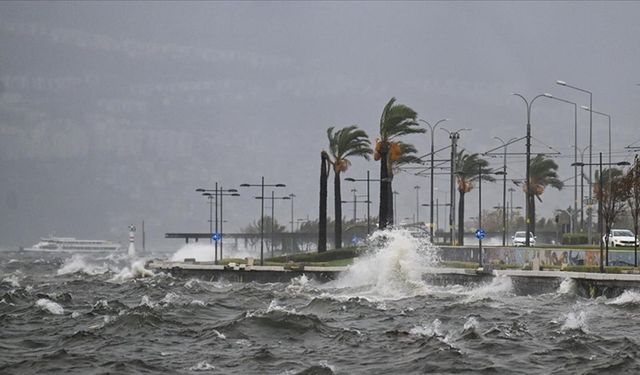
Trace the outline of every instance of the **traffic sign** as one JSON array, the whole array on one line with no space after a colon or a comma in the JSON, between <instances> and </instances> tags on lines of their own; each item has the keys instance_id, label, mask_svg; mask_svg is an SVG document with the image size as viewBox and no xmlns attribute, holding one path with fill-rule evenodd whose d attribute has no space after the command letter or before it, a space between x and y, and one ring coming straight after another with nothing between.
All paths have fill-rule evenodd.
<instances>
[{"instance_id":1,"label":"traffic sign","mask_svg":"<svg viewBox=\"0 0 640 375\"><path fill-rule=\"evenodd\" d=\"M476 238L479 239L483 239L486 235L486 231L483 229L477 229L475 233Z\"/></svg>"},{"instance_id":2,"label":"traffic sign","mask_svg":"<svg viewBox=\"0 0 640 375\"><path fill-rule=\"evenodd\" d=\"M221 235L219 233L215 233L212 235L212 239L217 242L217 241L221 240Z\"/></svg>"}]
</instances>

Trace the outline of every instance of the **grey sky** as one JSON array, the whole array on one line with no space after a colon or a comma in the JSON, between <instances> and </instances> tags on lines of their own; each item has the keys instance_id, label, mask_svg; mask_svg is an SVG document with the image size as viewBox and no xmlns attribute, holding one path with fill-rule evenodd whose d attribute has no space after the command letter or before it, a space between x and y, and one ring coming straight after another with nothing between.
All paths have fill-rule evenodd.
<instances>
[{"instance_id":1,"label":"grey sky","mask_svg":"<svg viewBox=\"0 0 640 375\"><path fill-rule=\"evenodd\" d=\"M525 108L521 100L509 94L516 92L530 98L545 91L588 106L588 95L555 85L558 78L593 92L594 109L612 114L613 152L616 161L634 157L624 147L640 140L637 122L640 78L637 69L640 58L640 2L296 2L159 2L68 2L0 3L0 245L5 247L34 244L40 236L51 234L126 240L127 225L145 220L152 246L178 246L161 238L166 231L207 230L208 208L205 200L193 191L197 186L212 187L215 180L230 188L244 182L257 183L263 174L268 182L288 184L278 194L295 193L296 218L317 218L320 151L327 146L326 127L358 124L375 140L380 111L392 96L415 109L429 123L448 116L447 129L472 128L460 139L460 147L479 153L499 145L493 137L522 137L525 132ZM548 150L547 145L562 153L557 159L562 179L573 177L573 107L542 98L534 103L532 121L534 152ZM226 227L234 231L259 217L258 190L241 191L243 197L225 199ZM402 172L395 180L400 218L415 215L415 184L421 184L420 200L428 201L428 180ZM573 190L570 186L561 192L547 191L539 211L543 216L572 204ZM607 152L607 121L594 114L594 152ZM367 169L377 178L380 164L356 160L344 177L364 178ZM588 143L588 112L579 110L579 146L582 150ZM501 184L482 190L487 208L501 202ZM510 177L524 177L524 157L509 158ZM407 138L425 155L429 147L431 134ZM290 203L276 202L277 219L285 224L290 220ZM467 195L467 216L477 215L476 190ZM438 131L435 140L437 147L448 144L447 133ZM437 178L435 186L448 191L446 176ZM345 182L342 195L348 200L352 186ZM348 217L352 216L350 204L342 212ZM511 148L523 153L523 142ZM522 193L514 203L524 205Z\"/></svg>"}]
</instances>

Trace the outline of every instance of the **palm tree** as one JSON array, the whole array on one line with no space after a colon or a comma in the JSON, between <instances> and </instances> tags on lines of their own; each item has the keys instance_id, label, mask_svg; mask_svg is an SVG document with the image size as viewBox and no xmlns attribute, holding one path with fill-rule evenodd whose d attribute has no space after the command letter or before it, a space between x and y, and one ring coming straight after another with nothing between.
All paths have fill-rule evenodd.
<instances>
[{"instance_id":1,"label":"palm tree","mask_svg":"<svg viewBox=\"0 0 640 375\"><path fill-rule=\"evenodd\" d=\"M457 182L459 195L458 216L458 244L463 246L464 242L463 236L464 230L465 194L471 191L474 187L474 182L480 178L480 171L482 180L492 182L496 180L489 174L493 173L492 169L488 167L488 162L480 157L477 153L472 154L466 153L463 148L456 156L455 163L456 178Z\"/></svg>"},{"instance_id":2,"label":"palm tree","mask_svg":"<svg viewBox=\"0 0 640 375\"><path fill-rule=\"evenodd\" d=\"M553 187L559 190L563 188L564 184L558 177L557 173L558 165L551 159L545 158L543 154L538 154L530 163L530 187L522 186L529 203L529 218L531 225L531 230L535 235L535 216L535 198L542 202L541 196L544 192L547 186Z\"/></svg>"},{"instance_id":3,"label":"palm tree","mask_svg":"<svg viewBox=\"0 0 640 375\"><path fill-rule=\"evenodd\" d=\"M330 170L330 158L326 151L322 151L321 154L320 188L319 217L318 231L319 235L318 240L318 252L325 252L327 249L327 183Z\"/></svg>"},{"instance_id":4,"label":"palm tree","mask_svg":"<svg viewBox=\"0 0 640 375\"><path fill-rule=\"evenodd\" d=\"M417 120L417 114L414 110L407 106L402 104L396 104L396 98L391 98L384 108L381 115L379 127L379 138L377 139L374 156L374 160L380 160L381 165L380 174L380 196L379 219L379 228L382 229L393 223L393 196L392 192L393 166L394 162L401 160L403 153L401 148L415 150L414 146L400 142L396 139L402 136L415 133L424 133L426 129L420 128Z\"/></svg>"},{"instance_id":5,"label":"palm tree","mask_svg":"<svg viewBox=\"0 0 640 375\"><path fill-rule=\"evenodd\" d=\"M329 152L333 159L332 163L334 172L334 191L335 213L335 248L342 248L342 212L340 178L341 173L346 171L351 163L348 158L354 156L359 156L369 160L369 156L372 152L370 142L365 131L358 129L357 125L353 125L334 132L334 127L327 128L327 134L330 146Z\"/></svg>"}]
</instances>

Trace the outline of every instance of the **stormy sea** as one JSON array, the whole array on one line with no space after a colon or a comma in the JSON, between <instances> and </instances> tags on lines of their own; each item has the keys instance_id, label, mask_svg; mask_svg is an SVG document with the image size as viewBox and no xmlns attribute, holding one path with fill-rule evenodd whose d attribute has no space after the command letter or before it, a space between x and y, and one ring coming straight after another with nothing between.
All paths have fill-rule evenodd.
<instances>
[{"instance_id":1,"label":"stormy sea","mask_svg":"<svg viewBox=\"0 0 640 375\"><path fill-rule=\"evenodd\" d=\"M145 269L146 258L130 258L125 254L96 255L23 253L16 251L0 251L0 374L62 373L66 374L145 373L189 374L193 373L238 374L596 374L640 373L640 292L628 291L616 298L586 299L575 294L573 285L567 280L554 293L528 296L514 294L510 278L498 278L488 284L469 286L433 286L422 280L422 273L437 262L436 248L403 232L393 230L361 257L339 279L324 284L302 277L289 282L271 284L216 282L179 278Z\"/></svg>"}]
</instances>

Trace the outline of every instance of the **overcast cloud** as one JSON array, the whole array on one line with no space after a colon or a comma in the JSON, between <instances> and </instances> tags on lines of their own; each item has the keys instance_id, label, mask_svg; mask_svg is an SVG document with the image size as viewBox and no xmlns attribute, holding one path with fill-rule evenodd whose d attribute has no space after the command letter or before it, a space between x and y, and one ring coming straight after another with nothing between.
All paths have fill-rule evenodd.
<instances>
[{"instance_id":1,"label":"overcast cloud","mask_svg":"<svg viewBox=\"0 0 640 375\"><path fill-rule=\"evenodd\" d=\"M640 3L634 2L497 2L158 2L2 2L0 10L0 247L36 244L39 237L50 234L125 241L128 224L145 221L150 247L175 249L179 244L162 238L166 231L207 231L208 205L193 189L220 183L227 189L243 183L258 183L264 174L267 183L286 183L277 195L295 194L295 218L317 218L320 151L327 148L326 128L358 124L375 140L381 109L392 96L413 108L429 123L448 117L447 129L471 128L460 138L459 146L473 152L484 152L499 145L494 136L506 139L525 136L525 106L512 92L529 97L545 92L588 106L588 95L554 84L558 79L592 91L594 109L612 115L613 157L616 161L634 158L626 146L640 143L639 116ZM573 106L542 98L533 105L532 124L535 152L558 152L561 179L573 177ZM242 197L225 199L226 228L235 232L259 217L258 189L241 190ZM428 179L403 172L395 178L400 219L415 215L415 184L421 185L420 200L428 201ZM539 213L548 216L557 208L567 208L573 199L572 179L563 191L545 191ZM606 118L594 115L594 152L608 152ZM364 178L367 169L377 179L380 164L355 159L344 177ZM579 149L588 145L588 111L578 111ZM501 183L483 190L483 204L488 207L501 203ZM509 176L524 178L524 156L509 157ZM407 138L418 147L421 156L429 151L431 133ZM284 224L290 220L290 202L276 202L277 219ZM477 196L474 190L467 198L468 216L477 215ZM448 144L448 134L438 130L435 140L437 149ZM436 178L437 188L448 191L447 176ZM349 197L352 186L344 183L342 196ZM516 194L514 204L524 205L523 194ZM524 152L524 142L512 146L513 151ZM499 167L502 159L491 159L492 166ZM378 187L373 193L376 215ZM350 205L342 213L350 218ZM334 209L330 192L330 216Z\"/></svg>"}]
</instances>

